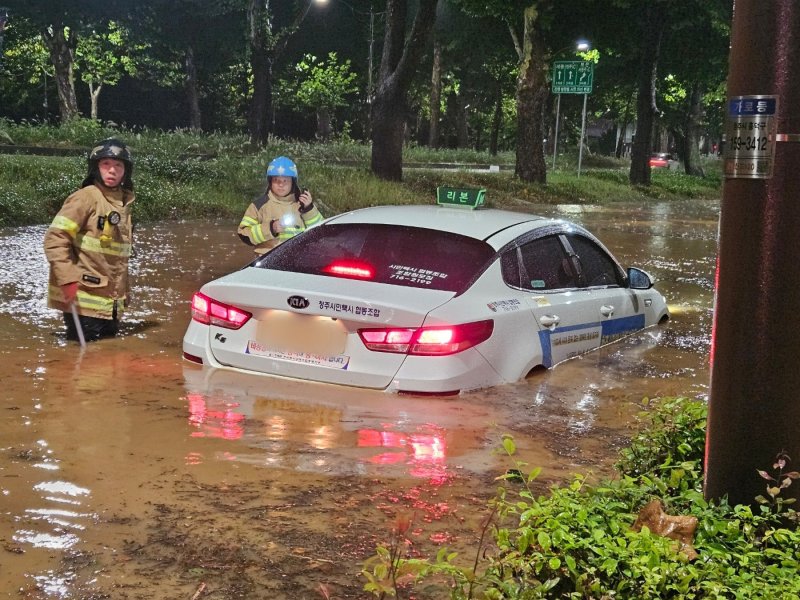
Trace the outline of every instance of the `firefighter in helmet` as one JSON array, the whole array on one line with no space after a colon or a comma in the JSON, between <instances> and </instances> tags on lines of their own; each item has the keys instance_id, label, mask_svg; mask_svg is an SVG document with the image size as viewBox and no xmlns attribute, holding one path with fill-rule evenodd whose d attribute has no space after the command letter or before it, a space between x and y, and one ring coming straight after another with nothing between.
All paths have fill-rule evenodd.
<instances>
[{"instance_id":1,"label":"firefighter in helmet","mask_svg":"<svg viewBox=\"0 0 800 600\"><path fill-rule=\"evenodd\" d=\"M119 319L126 306L129 293L128 264L132 246L132 230L131 211L134 195L132 178L133 162L129 148L118 139L110 138L97 143L88 154L88 173L80 188L66 199L45 234L44 249L50 268L48 307L62 311L68 339L75 340L82 334L86 341L115 336L118 332Z\"/></svg>"},{"instance_id":2,"label":"firefighter in helmet","mask_svg":"<svg viewBox=\"0 0 800 600\"><path fill-rule=\"evenodd\" d=\"M322 215L313 203L313 198L307 189L301 189L298 184L298 172L296 164L287 157L280 156L270 162L266 171L267 189L263 195L255 199L248 207L238 227L238 233L243 242L254 247L256 253L261 254L323 220Z\"/></svg>"}]
</instances>

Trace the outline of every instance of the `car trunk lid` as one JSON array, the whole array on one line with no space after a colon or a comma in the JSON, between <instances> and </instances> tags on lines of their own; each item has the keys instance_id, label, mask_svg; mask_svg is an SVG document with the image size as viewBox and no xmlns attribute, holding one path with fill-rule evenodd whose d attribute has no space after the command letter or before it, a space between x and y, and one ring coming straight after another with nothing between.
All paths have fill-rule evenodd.
<instances>
[{"instance_id":1,"label":"car trunk lid","mask_svg":"<svg viewBox=\"0 0 800 600\"><path fill-rule=\"evenodd\" d=\"M205 285L200 292L218 301L235 306L252 314L252 318L237 331L213 325L209 327L210 347L215 359L224 365L268 374L382 389L389 385L407 355L369 351L358 336L358 329L380 327L390 323L392 327L420 327L429 312L454 296L454 292L380 284L371 282L249 267Z\"/></svg>"}]
</instances>

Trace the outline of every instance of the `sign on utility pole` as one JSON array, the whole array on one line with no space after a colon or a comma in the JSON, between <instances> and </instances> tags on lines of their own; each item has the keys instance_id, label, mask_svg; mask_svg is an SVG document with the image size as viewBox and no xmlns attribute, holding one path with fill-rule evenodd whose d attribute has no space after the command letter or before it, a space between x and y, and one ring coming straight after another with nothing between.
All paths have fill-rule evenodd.
<instances>
[{"instance_id":1,"label":"sign on utility pole","mask_svg":"<svg viewBox=\"0 0 800 600\"><path fill-rule=\"evenodd\" d=\"M773 176L775 150L776 118L778 111L778 95L754 95L752 96L735 96L728 100L728 118L726 122L725 177L732 178L768 179Z\"/></svg>"},{"instance_id":2,"label":"sign on utility pole","mask_svg":"<svg viewBox=\"0 0 800 600\"><path fill-rule=\"evenodd\" d=\"M585 131L586 110L588 94L592 92L594 63L587 61L555 61L553 65L551 90L553 94L558 94L556 122L554 140L553 168L555 169L560 111L561 94L584 94L581 133L579 148L578 173L579 178L581 168L583 143Z\"/></svg>"}]
</instances>

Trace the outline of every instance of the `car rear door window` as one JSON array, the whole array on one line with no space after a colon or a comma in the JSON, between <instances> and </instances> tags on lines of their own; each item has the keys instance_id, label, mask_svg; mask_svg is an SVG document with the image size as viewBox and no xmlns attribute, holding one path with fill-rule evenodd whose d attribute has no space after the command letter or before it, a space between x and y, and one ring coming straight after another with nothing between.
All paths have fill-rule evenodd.
<instances>
[{"instance_id":1,"label":"car rear door window","mask_svg":"<svg viewBox=\"0 0 800 600\"><path fill-rule=\"evenodd\" d=\"M363 276L353 277L387 284L458 292L471 282L486 266L495 255L494 249L484 241L452 233L417 227L376 224L338 224L334 223L313 228L285 242L254 262L253 266L270 269L331 276L330 265L349 264L362 267Z\"/></svg>"},{"instance_id":2,"label":"car rear door window","mask_svg":"<svg viewBox=\"0 0 800 600\"><path fill-rule=\"evenodd\" d=\"M519 288L532 291L562 289L576 287L577 283L567 255L558 237L553 235L528 242L506 253L503 257L502 265L504 281L508 284Z\"/></svg>"}]
</instances>

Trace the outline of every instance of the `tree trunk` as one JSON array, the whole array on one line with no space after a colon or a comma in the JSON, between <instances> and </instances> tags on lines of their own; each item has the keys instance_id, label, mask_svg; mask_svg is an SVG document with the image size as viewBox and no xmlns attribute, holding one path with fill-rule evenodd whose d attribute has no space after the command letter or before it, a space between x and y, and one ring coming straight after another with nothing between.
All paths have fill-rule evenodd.
<instances>
[{"instance_id":1,"label":"tree trunk","mask_svg":"<svg viewBox=\"0 0 800 600\"><path fill-rule=\"evenodd\" d=\"M330 109L323 107L319 107L317 110L317 130L316 135L317 139L324 141L331 137L332 129L332 118Z\"/></svg>"},{"instance_id":2,"label":"tree trunk","mask_svg":"<svg viewBox=\"0 0 800 600\"><path fill-rule=\"evenodd\" d=\"M102 90L103 84L98 84L96 88L92 83L89 83L89 87L91 103L91 120L98 120L98 110L99 96Z\"/></svg>"},{"instance_id":3,"label":"tree trunk","mask_svg":"<svg viewBox=\"0 0 800 600\"><path fill-rule=\"evenodd\" d=\"M438 38L434 40L433 63L431 81L430 108L430 121L428 145L433 148L438 148L440 144L439 134L441 133L439 128L441 108L441 63L442 47Z\"/></svg>"},{"instance_id":4,"label":"tree trunk","mask_svg":"<svg viewBox=\"0 0 800 600\"><path fill-rule=\"evenodd\" d=\"M267 143L270 130L269 116L272 109L272 60L263 52L254 52L251 56L251 66L253 73L253 94L250 107L248 122L251 143L262 146Z\"/></svg>"},{"instance_id":5,"label":"tree trunk","mask_svg":"<svg viewBox=\"0 0 800 600\"><path fill-rule=\"evenodd\" d=\"M703 86L699 83L695 83L692 87L687 118L687 123L685 128L686 132L683 149L684 166L686 174L704 177L704 172L700 160L700 148L699 144L701 135L701 125L704 115L704 111L702 102L703 98Z\"/></svg>"},{"instance_id":6,"label":"tree trunk","mask_svg":"<svg viewBox=\"0 0 800 600\"><path fill-rule=\"evenodd\" d=\"M522 181L546 183L546 168L543 145L543 117L548 91L546 79L546 66L543 60L545 55L542 37L537 27L538 14L535 5L525 8L523 38L520 52L520 66L516 94L518 115L517 120L518 132L515 173Z\"/></svg>"},{"instance_id":7,"label":"tree trunk","mask_svg":"<svg viewBox=\"0 0 800 600\"><path fill-rule=\"evenodd\" d=\"M498 83L496 90L496 94L494 112L492 120L489 151L492 156L496 156L498 152L499 133L502 125L502 104L503 96L501 87Z\"/></svg>"},{"instance_id":8,"label":"tree trunk","mask_svg":"<svg viewBox=\"0 0 800 600\"><path fill-rule=\"evenodd\" d=\"M380 70L372 112L371 138L372 142L371 168L376 177L399 182L402 178L402 155L407 92L435 22L437 0L419 0L419 6L410 34L406 39L406 20L408 0L387 0L385 16L386 24Z\"/></svg>"},{"instance_id":9,"label":"tree trunk","mask_svg":"<svg viewBox=\"0 0 800 600\"><path fill-rule=\"evenodd\" d=\"M384 179L395 181L402 181L402 152L404 136L404 123L405 103L404 98L393 97L382 91L379 85L372 107L372 138L371 170L378 176Z\"/></svg>"},{"instance_id":10,"label":"tree trunk","mask_svg":"<svg viewBox=\"0 0 800 600\"><path fill-rule=\"evenodd\" d=\"M640 50L641 60L638 78L637 117L636 131L632 149L632 155L629 179L632 184L649 186L651 182L649 159L652 147L652 133L655 117L658 113L655 99L656 91L657 70L662 36L664 29L664 16L661 8L657 3L647 2L646 7L645 21Z\"/></svg>"},{"instance_id":11,"label":"tree trunk","mask_svg":"<svg viewBox=\"0 0 800 600\"><path fill-rule=\"evenodd\" d=\"M186 75L185 87L186 89L190 120L190 129L197 131L202 130L201 114L199 98L199 86L198 77L193 48L189 46L186 51L185 63Z\"/></svg>"},{"instance_id":12,"label":"tree trunk","mask_svg":"<svg viewBox=\"0 0 800 600\"><path fill-rule=\"evenodd\" d=\"M47 29L42 33L42 37L49 50L51 61L54 67L54 74L59 100L60 121L65 122L79 116L74 81L74 56L73 51L75 44L75 38L72 32L68 38L63 25L59 22L53 24L52 29Z\"/></svg>"},{"instance_id":13,"label":"tree trunk","mask_svg":"<svg viewBox=\"0 0 800 600\"><path fill-rule=\"evenodd\" d=\"M469 147L469 130L466 99L464 92L464 87L463 84L460 90L456 97L457 112L456 113L457 118L456 121L457 147L460 148L465 148Z\"/></svg>"},{"instance_id":14,"label":"tree trunk","mask_svg":"<svg viewBox=\"0 0 800 600\"><path fill-rule=\"evenodd\" d=\"M253 89L248 118L248 129L250 137L250 143L261 146L267 144L269 133L269 118L272 108L272 71L273 59L267 46L267 40L271 34L271 26L264 2L259 0L249 0L247 13L248 23L250 63L253 79ZM265 27L270 29L265 31Z\"/></svg>"},{"instance_id":15,"label":"tree trunk","mask_svg":"<svg viewBox=\"0 0 800 600\"><path fill-rule=\"evenodd\" d=\"M263 146L268 142L273 114L273 101L272 97L273 83L273 66L285 49L289 39L299 28L311 8L312 0L305 0L296 3L296 10L288 25L273 32L272 20L272 12L270 8L270 0L247 0L247 10L248 41L250 53L250 63L253 79L253 90L248 117L248 127L251 143ZM278 0L284 4L288 0Z\"/></svg>"},{"instance_id":16,"label":"tree trunk","mask_svg":"<svg viewBox=\"0 0 800 600\"><path fill-rule=\"evenodd\" d=\"M626 136L628 126L630 122L630 109L631 101L629 100L625 106L625 110L621 126L621 132L618 139L615 151L615 155L618 159L622 157L624 153L625 136Z\"/></svg>"}]
</instances>

